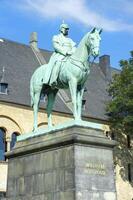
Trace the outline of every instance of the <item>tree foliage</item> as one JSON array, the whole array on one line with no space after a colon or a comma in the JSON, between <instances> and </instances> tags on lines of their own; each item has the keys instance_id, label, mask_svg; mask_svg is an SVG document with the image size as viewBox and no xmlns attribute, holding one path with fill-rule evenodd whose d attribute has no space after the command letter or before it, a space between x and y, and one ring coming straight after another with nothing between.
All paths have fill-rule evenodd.
<instances>
[{"instance_id":1,"label":"tree foliage","mask_svg":"<svg viewBox=\"0 0 133 200\"><path fill-rule=\"evenodd\" d=\"M133 122L133 51L131 51L131 57L127 60L121 60L120 63L121 71L119 74L115 74L112 81L109 86L108 93L109 91L109 96L111 97L111 101L109 102L107 106L107 110L109 117L110 123L111 121L111 126L113 129L122 131L127 134L132 134Z\"/></svg>"}]
</instances>

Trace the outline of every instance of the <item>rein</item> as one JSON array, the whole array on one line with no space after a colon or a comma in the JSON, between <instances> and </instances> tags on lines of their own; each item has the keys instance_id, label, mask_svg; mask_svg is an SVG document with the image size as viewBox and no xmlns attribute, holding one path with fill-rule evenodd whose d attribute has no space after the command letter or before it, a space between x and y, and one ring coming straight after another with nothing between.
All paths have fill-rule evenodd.
<instances>
[{"instance_id":1,"label":"rein","mask_svg":"<svg viewBox=\"0 0 133 200\"><path fill-rule=\"evenodd\" d=\"M82 70L84 70L84 68L80 67L80 64L83 65L85 68L85 63L81 61L75 59L71 57L69 58L70 60L70 62ZM78 62L79 64L79 65L76 63L74 63L76 62ZM73 61L74 61L76 61L74 62Z\"/></svg>"},{"instance_id":2,"label":"rein","mask_svg":"<svg viewBox=\"0 0 133 200\"><path fill-rule=\"evenodd\" d=\"M81 69L81 71L85 70L83 71L87 72L89 71L89 68L87 69L85 64L86 63L75 59L71 56L69 58L71 63L75 65L76 66ZM93 56L92 63L90 60L89 63L91 63L90 67L93 65L95 60L97 56ZM95 46L90 48L90 52L92 53L92 50L96 48L98 48L98 46ZM76 63L74 63L76 62L80 63L79 64L79 65ZM82 65L83 67L83 68L79 66ZM88 57L89 57L89 56L88 55ZM74 62L73 61L74 61L76 61Z\"/></svg>"},{"instance_id":3,"label":"rein","mask_svg":"<svg viewBox=\"0 0 133 200\"><path fill-rule=\"evenodd\" d=\"M71 57L70 58L70 62L75 65L76 66L81 69L81 71L85 70L83 71L88 72L89 71L89 67L87 71L87 69L84 62L77 60ZM96 58L97 57L93 57L93 58L92 62L88 62L91 63L91 67L93 65ZM71 62L72 61L80 62L78 63L83 65L81 66L84 66L84 68L81 67L77 64L75 62Z\"/></svg>"},{"instance_id":4,"label":"rein","mask_svg":"<svg viewBox=\"0 0 133 200\"><path fill-rule=\"evenodd\" d=\"M95 58L94 56L92 62L89 63L91 63L91 67L92 67L97 56Z\"/></svg>"}]
</instances>

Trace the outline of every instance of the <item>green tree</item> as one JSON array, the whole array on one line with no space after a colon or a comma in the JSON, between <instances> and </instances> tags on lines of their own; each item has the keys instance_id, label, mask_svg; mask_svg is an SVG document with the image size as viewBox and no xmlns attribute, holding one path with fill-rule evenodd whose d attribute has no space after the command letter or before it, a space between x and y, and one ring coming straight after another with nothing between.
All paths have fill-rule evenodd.
<instances>
[{"instance_id":1,"label":"green tree","mask_svg":"<svg viewBox=\"0 0 133 200\"><path fill-rule=\"evenodd\" d=\"M133 122L133 51L131 51L131 57L127 60L121 60L120 63L121 71L119 74L115 74L111 83L110 83L108 91L111 98L107 106L107 110L111 124L111 128L114 130L121 131L126 134L132 134Z\"/></svg>"}]
</instances>

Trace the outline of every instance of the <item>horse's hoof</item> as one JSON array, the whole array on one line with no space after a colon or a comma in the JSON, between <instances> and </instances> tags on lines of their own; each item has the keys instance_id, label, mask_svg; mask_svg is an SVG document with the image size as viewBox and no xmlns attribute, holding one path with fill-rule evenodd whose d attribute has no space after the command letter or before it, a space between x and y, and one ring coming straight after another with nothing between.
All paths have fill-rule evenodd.
<instances>
[{"instance_id":1,"label":"horse's hoof","mask_svg":"<svg viewBox=\"0 0 133 200\"><path fill-rule=\"evenodd\" d=\"M47 129L52 130L53 128L53 126L51 125L47 127L49 128Z\"/></svg>"},{"instance_id":2,"label":"horse's hoof","mask_svg":"<svg viewBox=\"0 0 133 200\"><path fill-rule=\"evenodd\" d=\"M37 128L33 128L32 132L34 133L32 134L36 134L38 131L38 129Z\"/></svg>"},{"instance_id":3,"label":"horse's hoof","mask_svg":"<svg viewBox=\"0 0 133 200\"><path fill-rule=\"evenodd\" d=\"M82 120L81 118L77 118L79 119L75 119L75 122L79 124L83 121Z\"/></svg>"}]
</instances>

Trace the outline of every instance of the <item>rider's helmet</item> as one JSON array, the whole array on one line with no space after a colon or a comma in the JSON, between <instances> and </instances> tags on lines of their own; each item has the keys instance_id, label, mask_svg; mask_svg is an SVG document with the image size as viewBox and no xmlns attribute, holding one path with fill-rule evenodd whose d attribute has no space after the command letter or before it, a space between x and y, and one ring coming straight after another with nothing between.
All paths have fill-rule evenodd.
<instances>
[{"instance_id":1,"label":"rider's helmet","mask_svg":"<svg viewBox=\"0 0 133 200\"><path fill-rule=\"evenodd\" d=\"M69 28L68 24L64 23L63 22L60 26L60 30L62 33L62 29L66 29L69 30Z\"/></svg>"}]
</instances>

